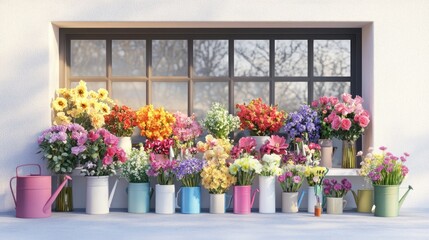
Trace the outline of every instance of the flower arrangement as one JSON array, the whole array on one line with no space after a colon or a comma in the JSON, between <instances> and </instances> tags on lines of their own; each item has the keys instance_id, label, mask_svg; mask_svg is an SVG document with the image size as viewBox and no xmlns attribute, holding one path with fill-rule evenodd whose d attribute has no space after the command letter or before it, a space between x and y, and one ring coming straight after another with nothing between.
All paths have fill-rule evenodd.
<instances>
[{"instance_id":1,"label":"flower arrangement","mask_svg":"<svg viewBox=\"0 0 429 240\"><path fill-rule=\"evenodd\" d=\"M222 194L228 191L229 188L236 182L236 178L230 174L229 169L225 164L217 164L212 162L207 164L203 169L201 173L203 187L207 189L210 194Z\"/></svg>"},{"instance_id":2,"label":"flower arrangement","mask_svg":"<svg viewBox=\"0 0 429 240\"><path fill-rule=\"evenodd\" d=\"M173 115L176 120L173 126L173 133L175 141L175 149L184 155L191 155L196 153L196 149L194 148L195 140L198 137L202 134L202 129L199 123L195 119L195 115L188 117L187 115L180 112L173 113Z\"/></svg>"},{"instance_id":3,"label":"flower arrangement","mask_svg":"<svg viewBox=\"0 0 429 240\"><path fill-rule=\"evenodd\" d=\"M303 105L298 109L300 110L290 113L286 121L284 128L284 130L288 135L291 139L300 138L306 141L313 142L317 142L320 136L319 134L320 128L320 120L316 111L312 109L307 105Z\"/></svg>"},{"instance_id":4,"label":"flower arrangement","mask_svg":"<svg viewBox=\"0 0 429 240\"><path fill-rule=\"evenodd\" d=\"M276 135L272 135L266 142L263 146L262 144L260 151L262 155L267 154L274 154L283 155L287 154L287 151L288 145L285 138Z\"/></svg>"},{"instance_id":5,"label":"flower arrangement","mask_svg":"<svg viewBox=\"0 0 429 240\"><path fill-rule=\"evenodd\" d=\"M63 88L57 90L57 96L52 103L52 108L54 111L55 116L53 124L56 125L66 125L70 123L77 123L84 127L87 130L102 128L104 124L104 116L110 113L110 106L114 103L108 96L108 90L101 88L97 92L91 91L88 92L85 82L81 80L77 86L71 89Z\"/></svg>"},{"instance_id":6,"label":"flower arrangement","mask_svg":"<svg viewBox=\"0 0 429 240\"><path fill-rule=\"evenodd\" d=\"M256 174L260 174L262 170L262 166L261 164L254 156L250 155L244 155L244 156L240 158L235 160L229 167L229 171L231 175L235 176L237 179L236 185L241 186L251 185L256 175Z\"/></svg>"},{"instance_id":7,"label":"flower arrangement","mask_svg":"<svg viewBox=\"0 0 429 240\"><path fill-rule=\"evenodd\" d=\"M168 156L170 155L170 150L174 144L174 140L170 138L166 138L168 139L158 140L146 140L145 145L145 150L154 154L162 154Z\"/></svg>"},{"instance_id":8,"label":"flower arrangement","mask_svg":"<svg viewBox=\"0 0 429 240\"><path fill-rule=\"evenodd\" d=\"M117 164L121 170L121 175L125 178L131 183L145 183L149 182L149 178L146 172L150 169L149 155L145 151L143 144L139 143L139 148L132 148L128 155L128 160L124 163Z\"/></svg>"},{"instance_id":9,"label":"flower arrangement","mask_svg":"<svg viewBox=\"0 0 429 240\"><path fill-rule=\"evenodd\" d=\"M157 177L157 180L158 184L163 185L170 185L174 184L175 175L174 174L173 170L176 166L178 161L174 160L170 160L164 155L156 154L152 153L150 153L150 167L148 171L147 172L148 176Z\"/></svg>"},{"instance_id":10,"label":"flower arrangement","mask_svg":"<svg viewBox=\"0 0 429 240\"><path fill-rule=\"evenodd\" d=\"M38 138L38 143L44 158L47 160L48 169L52 172L57 174L70 173L76 166L82 157L80 153L86 149L85 145L87 138L87 132L80 124L69 124L67 125L53 126L43 132Z\"/></svg>"},{"instance_id":11,"label":"flower arrangement","mask_svg":"<svg viewBox=\"0 0 429 240\"><path fill-rule=\"evenodd\" d=\"M345 178L340 181L339 183L336 179L324 179L323 183L323 187L324 195L328 197L339 198L343 198L347 193L347 192L351 190L352 186L352 184Z\"/></svg>"},{"instance_id":12,"label":"flower arrangement","mask_svg":"<svg viewBox=\"0 0 429 240\"><path fill-rule=\"evenodd\" d=\"M115 163L119 161L123 163L127 160L124 150L118 147L118 138L112 134L108 130L101 128L97 130L91 130L88 134L86 144L80 148L75 151L75 155L76 154L82 153L82 156L86 161L81 171L83 173L87 176L104 176L111 175L116 173Z\"/></svg>"},{"instance_id":13,"label":"flower arrangement","mask_svg":"<svg viewBox=\"0 0 429 240\"><path fill-rule=\"evenodd\" d=\"M250 155L256 156L257 155L256 146L256 141L254 138L250 137L241 137L237 145L232 148L231 152L231 156L233 159L237 159L241 157L241 156L245 154Z\"/></svg>"},{"instance_id":14,"label":"flower arrangement","mask_svg":"<svg viewBox=\"0 0 429 240\"><path fill-rule=\"evenodd\" d=\"M284 192L298 192L305 178L305 175L306 167L300 164L295 164L295 163L291 161L284 165L283 168L283 172L279 177L278 175L278 180L283 191Z\"/></svg>"},{"instance_id":15,"label":"flower arrangement","mask_svg":"<svg viewBox=\"0 0 429 240\"><path fill-rule=\"evenodd\" d=\"M172 133L172 128L175 121L175 117L163 108L159 108L155 109L152 105L146 105L138 110L136 113L137 117L137 125L141 131L141 135L151 140L162 140L170 137Z\"/></svg>"},{"instance_id":16,"label":"flower arrangement","mask_svg":"<svg viewBox=\"0 0 429 240\"><path fill-rule=\"evenodd\" d=\"M265 154L262 158L261 160L262 168L260 175L263 176L277 176L281 175L282 171L281 167L280 169L281 156L276 154Z\"/></svg>"},{"instance_id":17,"label":"flower arrangement","mask_svg":"<svg viewBox=\"0 0 429 240\"><path fill-rule=\"evenodd\" d=\"M189 158L181 161L173 168L173 172L176 176L178 180L180 180L185 187L195 187L199 186L201 179L200 175L206 163L202 160L197 158Z\"/></svg>"},{"instance_id":18,"label":"flower arrangement","mask_svg":"<svg viewBox=\"0 0 429 240\"><path fill-rule=\"evenodd\" d=\"M236 104L236 108L238 109L237 115L239 118L241 123L240 125L241 129L248 129L253 136L267 136L279 131L283 125L287 114L283 111L279 111L277 106L270 106L263 103L261 98L257 98L252 100L248 105L244 104Z\"/></svg>"},{"instance_id":19,"label":"flower arrangement","mask_svg":"<svg viewBox=\"0 0 429 240\"><path fill-rule=\"evenodd\" d=\"M207 113L206 117L201 123L208 131L213 136L218 139L226 139L230 133L236 130L239 126L240 122L239 118L228 113L228 111L219 103L215 103L214 102Z\"/></svg>"},{"instance_id":20,"label":"flower arrangement","mask_svg":"<svg viewBox=\"0 0 429 240\"><path fill-rule=\"evenodd\" d=\"M104 116L105 126L106 129L113 134L118 137L131 137L133 133L134 127L137 126L136 119L136 113L130 108L124 105L122 106L115 105L111 110L110 114Z\"/></svg>"},{"instance_id":21,"label":"flower arrangement","mask_svg":"<svg viewBox=\"0 0 429 240\"><path fill-rule=\"evenodd\" d=\"M283 160L284 164L290 161L294 162L296 164L302 164L310 166L318 166L320 162L321 156L321 148L319 144L313 143L307 144L299 138L296 138L295 141L296 147L295 151L291 152L290 152L284 156Z\"/></svg>"},{"instance_id":22,"label":"flower arrangement","mask_svg":"<svg viewBox=\"0 0 429 240\"><path fill-rule=\"evenodd\" d=\"M328 97L327 96L323 96L318 99L319 100L314 100L311 105L312 108L316 111L317 111L319 119L320 119L320 138L323 139L331 139L334 135L333 130L331 126L331 122L329 121L328 117L331 113L333 111L334 107L338 102L338 98L332 96Z\"/></svg>"},{"instance_id":23,"label":"flower arrangement","mask_svg":"<svg viewBox=\"0 0 429 240\"><path fill-rule=\"evenodd\" d=\"M370 121L369 112L362 107L363 100L359 95L354 98L349 94L344 93L341 97L342 97L342 102L336 103L332 111L326 119L327 123L330 123L334 133L334 136L342 140L355 141L363 134L364 130L368 125Z\"/></svg>"},{"instance_id":24,"label":"flower arrangement","mask_svg":"<svg viewBox=\"0 0 429 240\"><path fill-rule=\"evenodd\" d=\"M322 184L323 180L326 175L328 171L329 170L325 167L315 166L306 166L305 176L307 180L309 186L314 186L318 185L320 186Z\"/></svg>"},{"instance_id":25,"label":"flower arrangement","mask_svg":"<svg viewBox=\"0 0 429 240\"><path fill-rule=\"evenodd\" d=\"M230 151L231 153L232 146L231 142L227 139L217 139L215 138L211 135L207 135L205 138L205 143L201 141L197 143L197 150L202 153L203 153L203 157L208 163L219 164L225 165L227 160L230 156Z\"/></svg>"},{"instance_id":26,"label":"flower arrangement","mask_svg":"<svg viewBox=\"0 0 429 240\"><path fill-rule=\"evenodd\" d=\"M386 152L387 147L380 147L381 153L377 153L369 152L365 157L362 166L360 170L360 174L369 177L374 185L400 185L406 176L408 174L409 170L404 164L409 156L409 153L404 153L401 157L396 156L389 152Z\"/></svg>"}]
</instances>

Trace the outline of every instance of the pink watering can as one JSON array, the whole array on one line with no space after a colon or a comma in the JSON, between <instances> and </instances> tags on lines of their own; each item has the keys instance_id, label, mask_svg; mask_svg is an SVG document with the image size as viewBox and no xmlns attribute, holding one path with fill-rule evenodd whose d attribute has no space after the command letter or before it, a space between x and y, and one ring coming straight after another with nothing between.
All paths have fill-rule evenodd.
<instances>
[{"instance_id":1,"label":"pink watering can","mask_svg":"<svg viewBox=\"0 0 429 240\"><path fill-rule=\"evenodd\" d=\"M253 192L253 196L251 196L251 187L252 186L249 185L245 186L234 186L233 205L233 212L236 214L249 214L251 213L251 209L253 205L255 197L257 192L259 192L259 189L257 189Z\"/></svg>"},{"instance_id":2,"label":"pink watering can","mask_svg":"<svg viewBox=\"0 0 429 240\"><path fill-rule=\"evenodd\" d=\"M51 216L51 206L54 201L68 180L72 178L66 175L66 178L51 197L51 176L41 176L41 167L37 164L25 164L17 167L16 170L16 176L10 179L10 187L16 208L16 217L21 218L45 218ZM25 166L37 166L39 170L39 174L32 174L25 176L19 176L18 169ZM16 179L16 198L12 186L13 179Z\"/></svg>"}]
</instances>

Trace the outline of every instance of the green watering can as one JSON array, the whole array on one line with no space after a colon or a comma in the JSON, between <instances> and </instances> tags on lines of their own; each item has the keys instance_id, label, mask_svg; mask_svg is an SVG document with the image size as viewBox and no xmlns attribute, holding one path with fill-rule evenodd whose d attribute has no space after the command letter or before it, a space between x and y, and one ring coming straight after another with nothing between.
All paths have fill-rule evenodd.
<instances>
[{"instance_id":1,"label":"green watering can","mask_svg":"<svg viewBox=\"0 0 429 240\"><path fill-rule=\"evenodd\" d=\"M374 204L374 191L371 189L361 189L363 190L358 190L357 195L356 192L352 190L352 193L354 197L355 203L357 207L357 212L366 213L370 213L372 212L372 208Z\"/></svg>"},{"instance_id":2,"label":"green watering can","mask_svg":"<svg viewBox=\"0 0 429 240\"><path fill-rule=\"evenodd\" d=\"M407 191L398 202L399 196L399 185L374 185L374 196L375 210L374 212L375 216L388 217L394 217L398 216L399 210L401 207L410 190L414 189L409 185Z\"/></svg>"}]
</instances>

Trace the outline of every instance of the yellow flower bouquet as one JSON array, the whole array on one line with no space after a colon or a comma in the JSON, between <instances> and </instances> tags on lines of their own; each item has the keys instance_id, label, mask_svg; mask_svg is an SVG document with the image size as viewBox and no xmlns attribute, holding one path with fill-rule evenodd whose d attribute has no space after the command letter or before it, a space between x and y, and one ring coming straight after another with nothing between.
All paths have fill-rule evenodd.
<instances>
[{"instance_id":1,"label":"yellow flower bouquet","mask_svg":"<svg viewBox=\"0 0 429 240\"><path fill-rule=\"evenodd\" d=\"M138 110L136 113L137 115L137 125L141 131L141 135L151 140L163 140L168 138L172 135L173 125L175 123L175 119L173 115L167 111L162 107L156 109L151 105L146 105Z\"/></svg>"},{"instance_id":2,"label":"yellow flower bouquet","mask_svg":"<svg viewBox=\"0 0 429 240\"><path fill-rule=\"evenodd\" d=\"M104 122L104 116L110 113L110 108L113 104L113 102L108 96L108 92L106 89L100 88L97 92L88 90L85 82L81 80L77 86L71 89L63 88L57 90L57 96L52 103L52 108L54 111L54 125L65 125L73 122L82 125L87 130L103 128Z\"/></svg>"}]
</instances>

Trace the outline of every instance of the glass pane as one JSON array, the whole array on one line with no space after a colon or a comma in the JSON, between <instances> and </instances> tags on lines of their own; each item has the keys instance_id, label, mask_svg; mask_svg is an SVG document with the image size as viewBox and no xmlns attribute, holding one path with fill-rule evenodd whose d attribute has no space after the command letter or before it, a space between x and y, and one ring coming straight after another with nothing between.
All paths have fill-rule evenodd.
<instances>
[{"instance_id":1,"label":"glass pane","mask_svg":"<svg viewBox=\"0 0 429 240\"><path fill-rule=\"evenodd\" d=\"M350 82L315 82L314 85L314 90L313 95L315 100L323 96L334 96L340 98L341 94L346 93L350 93L350 89L351 87Z\"/></svg>"},{"instance_id":2,"label":"glass pane","mask_svg":"<svg viewBox=\"0 0 429 240\"><path fill-rule=\"evenodd\" d=\"M98 89L102 88L107 89L106 84L105 82L86 82L87 89L88 91L92 90L94 91L98 91ZM71 88L75 88L79 83L77 82L71 82ZM110 94L109 95L110 97Z\"/></svg>"},{"instance_id":3,"label":"glass pane","mask_svg":"<svg viewBox=\"0 0 429 240\"><path fill-rule=\"evenodd\" d=\"M187 40L152 40L152 67L154 76L188 76L188 69Z\"/></svg>"},{"instance_id":4,"label":"glass pane","mask_svg":"<svg viewBox=\"0 0 429 240\"><path fill-rule=\"evenodd\" d=\"M117 76L146 76L146 40L112 40L112 75Z\"/></svg>"},{"instance_id":5,"label":"glass pane","mask_svg":"<svg viewBox=\"0 0 429 240\"><path fill-rule=\"evenodd\" d=\"M71 76L106 76L106 40L71 40Z\"/></svg>"},{"instance_id":6,"label":"glass pane","mask_svg":"<svg viewBox=\"0 0 429 240\"><path fill-rule=\"evenodd\" d=\"M112 82L112 98L120 105L125 105L135 110L137 110L141 107L146 105L146 82Z\"/></svg>"},{"instance_id":7,"label":"glass pane","mask_svg":"<svg viewBox=\"0 0 429 240\"><path fill-rule=\"evenodd\" d=\"M302 104L307 104L308 90L308 84L305 82L275 82L275 103L279 105L279 108L288 112L296 111Z\"/></svg>"},{"instance_id":8,"label":"glass pane","mask_svg":"<svg viewBox=\"0 0 429 240\"><path fill-rule=\"evenodd\" d=\"M234 40L234 76L269 76L269 40Z\"/></svg>"},{"instance_id":9,"label":"glass pane","mask_svg":"<svg viewBox=\"0 0 429 240\"><path fill-rule=\"evenodd\" d=\"M228 40L194 40L194 48L193 57L194 65L193 63L194 71L195 76L228 76Z\"/></svg>"},{"instance_id":10,"label":"glass pane","mask_svg":"<svg viewBox=\"0 0 429 240\"><path fill-rule=\"evenodd\" d=\"M193 91L194 95L193 104L194 104L193 108L194 112L199 119L205 118L206 113L214 102L218 102L224 105L224 106L228 106L228 82L195 82Z\"/></svg>"},{"instance_id":11,"label":"glass pane","mask_svg":"<svg viewBox=\"0 0 429 240\"><path fill-rule=\"evenodd\" d=\"M187 113L188 109L188 82L152 82L152 102L155 107L163 107L167 110L172 113L179 111L183 113Z\"/></svg>"},{"instance_id":12,"label":"glass pane","mask_svg":"<svg viewBox=\"0 0 429 240\"><path fill-rule=\"evenodd\" d=\"M240 104L244 103L248 103L253 99L258 98L262 98L263 102L268 104L269 102L269 83L267 82L235 82L234 85L234 106L238 103Z\"/></svg>"},{"instance_id":13,"label":"glass pane","mask_svg":"<svg viewBox=\"0 0 429 240\"><path fill-rule=\"evenodd\" d=\"M350 68L351 64L351 40L314 40L314 76L350 76L351 72Z\"/></svg>"},{"instance_id":14,"label":"glass pane","mask_svg":"<svg viewBox=\"0 0 429 240\"><path fill-rule=\"evenodd\" d=\"M275 76L307 76L308 74L307 67L308 69L308 44L307 40L275 40Z\"/></svg>"}]
</instances>

